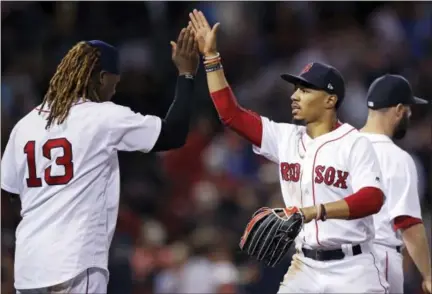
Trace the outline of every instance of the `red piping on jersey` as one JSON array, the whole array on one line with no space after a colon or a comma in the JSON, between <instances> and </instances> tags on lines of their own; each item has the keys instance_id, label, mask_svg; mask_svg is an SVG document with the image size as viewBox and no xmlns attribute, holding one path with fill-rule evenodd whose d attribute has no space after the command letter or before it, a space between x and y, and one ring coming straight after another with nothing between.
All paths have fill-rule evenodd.
<instances>
[{"instance_id":1,"label":"red piping on jersey","mask_svg":"<svg viewBox=\"0 0 432 294\"><path fill-rule=\"evenodd\" d=\"M396 231L400 229L404 230L409 228L417 224L423 223L422 222L422 220L418 218L413 217L406 215L402 215L404 216L399 216L394 219L393 229Z\"/></svg>"},{"instance_id":2,"label":"red piping on jersey","mask_svg":"<svg viewBox=\"0 0 432 294\"><path fill-rule=\"evenodd\" d=\"M210 93L211 98L221 121L227 126L256 146L261 147L263 131L261 117L257 114L249 110L247 110L238 105L236 98L230 87L225 87L223 89Z\"/></svg>"},{"instance_id":3,"label":"red piping on jersey","mask_svg":"<svg viewBox=\"0 0 432 294\"><path fill-rule=\"evenodd\" d=\"M304 150L306 153L306 149L303 141L303 134L301 137L301 143Z\"/></svg>"},{"instance_id":4,"label":"red piping on jersey","mask_svg":"<svg viewBox=\"0 0 432 294\"><path fill-rule=\"evenodd\" d=\"M336 124L332 130L333 131L340 127L343 124L338 120L336 123ZM304 150L306 153L306 148L304 144L303 138L303 134L300 138L301 143Z\"/></svg>"},{"instance_id":5,"label":"red piping on jersey","mask_svg":"<svg viewBox=\"0 0 432 294\"><path fill-rule=\"evenodd\" d=\"M45 113L49 113L51 111L41 109L36 107L35 110ZM81 102L76 102L78 103L71 105L73 106L85 103L85 102L89 102L87 101L79 101Z\"/></svg>"},{"instance_id":6,"label":"red piping on jersey","mask_svg":"<svg viewBox=\"0 0 432 294\"><path fill-rule=\"evenodd\" d=\"M353 128L352 129L346 132L346 133L335 139L324 142L321 146L320 145L315 153L312 170L312 190L313 202L314 206L316 205L315 198L315 184L314 180L315 168L316 161L319 150L324 146L329 143L334 142L340 139L341 139L353 131L357 129ZM319 241L319 233L318 224L317 220L315 220L316 232L316 238L318 245L321 245ZM336 129L337 128L341 125L338 121L338 124L336 125Z\"/></svg>"},{"instance_id":7,"label":"red piping on jersey","mask_svg":"<svg viewBox=\"0 0 432 294\"><path fill-rule=\"evenodd\" d=\"M373 263L377 271L378 279L380 284L383 288L385 292L385 294L387 294L388 293L386 288L385 287L382 283L381 281L381 277L379 269L376 264L376 259L373 253L371 252L369 253L372 255L373 259Z\"/></svg>"},{"instance_id":8,"label":"red piping on jersey","mask_svg":"<svg viewBox=\"0 0 432 294\"><path fill-rule=\"evenodd\" d=\"M389 261L388 260L388 253L386 250L386 258L385 265L386 263L385 275L387 282L388 280L388 265Z\"/></svg>"}]
</instances>

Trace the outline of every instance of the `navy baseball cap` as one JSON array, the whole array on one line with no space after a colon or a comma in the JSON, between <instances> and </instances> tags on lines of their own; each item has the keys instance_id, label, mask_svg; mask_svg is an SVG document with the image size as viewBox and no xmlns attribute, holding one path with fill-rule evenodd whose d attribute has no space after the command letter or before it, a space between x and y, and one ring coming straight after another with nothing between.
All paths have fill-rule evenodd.
<instances>
[{"instance_id":1,"label":"navy baseball cap","mask_svg":"<svg viewBox=\"0 0 432 294\"><path fill-rule=\"evenodd\" d=\"M307 65L298 76L289 74L282 74L281 77L284 80L295 85L300 85L309 88L313 89L322 90L330 94L335 94L338 98L338 105L340 105L345 95L345 83L343 78L340 72L335 68L325 64L315 62Z\"/></svg>"},{"instance_id":2,"label":"navy baseball cap","mask_svg":"<svg viewBox=\"0 0 432 294\"><path fill-rule=\"evenodd\" d=\"M378 78L373 82L369 88L367 95L367 104L369 108L374 109L379 109L397 106L399 104L407 105L422 104L427 104L428 101L414 96L412 90L410 83L403 77L399 75L393 75L387 74L383 76Z\"/></svg>"},{"instance_id":3,"label":"navy baseball cap","mask_svg":"<svg viewBox=\"0 0 432 294\"><path fill-rule=\"evenodd\" d=\"M90 40L92 41L87 41L87 42L90 46L95 47L99 50L101 54L100 57L100 63L103 71L109 72L110 73L119 75L120 73L119 56L118 50L113 46L105 42L98 40Z\"/></svg>"}]
</instances>

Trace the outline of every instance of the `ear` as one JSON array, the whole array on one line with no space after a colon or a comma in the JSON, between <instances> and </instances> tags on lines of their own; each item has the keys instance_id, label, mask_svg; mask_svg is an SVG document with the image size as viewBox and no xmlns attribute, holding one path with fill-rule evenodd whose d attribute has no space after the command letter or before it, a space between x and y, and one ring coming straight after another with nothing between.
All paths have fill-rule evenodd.
<instances>
[{"instance_id":1,"label":"ear","mask_svg":"<svg viewBox=\"0 0 432 294\"><path fill-rule=\"evenodd\" d=\"M401 118L404 115L405 109L404 105L400 104L398 104L395 108L395 113L397 118Z\"/></svg>"},{"instance_id":2,"label":"ear","mask_svg":"<svg viewBox=\"0 0 432 294\"><path fill-rule=\"evenodd\" d=\"M103 71L101 71L99 76L99 78L100 76L99 81L102 86L104 84L104 80L105 72Z\"/></svg>"},{"instance_id":3,"label":"ear","mask_svg":"<svg viewBox=\"0 0 432 294\"><path fill-rule=\"evenodd\" d=\"M337 101L338 99L336 95L328 95L326 99L326 106L329 108L335 108L336 106Z\"/></svg>"}]
</instances>

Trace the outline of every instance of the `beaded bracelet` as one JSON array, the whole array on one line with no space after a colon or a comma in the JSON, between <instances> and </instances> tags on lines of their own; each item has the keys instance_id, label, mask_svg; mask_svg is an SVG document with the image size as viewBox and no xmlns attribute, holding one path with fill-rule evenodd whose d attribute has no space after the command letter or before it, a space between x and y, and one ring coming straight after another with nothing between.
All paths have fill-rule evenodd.
<instances>
[{"instance_id":1,"label":"beaded bracelet","mask_svg":"<svg viewBox=\"0 0 432 294\"><path fill-rule=\"evenodd\" d=\"M205 59L203 60L209 60L213 59L218 58L220 57L220 53L218 51L215 56L206 56L202 57Z\"/></svg>"}]
</instances>

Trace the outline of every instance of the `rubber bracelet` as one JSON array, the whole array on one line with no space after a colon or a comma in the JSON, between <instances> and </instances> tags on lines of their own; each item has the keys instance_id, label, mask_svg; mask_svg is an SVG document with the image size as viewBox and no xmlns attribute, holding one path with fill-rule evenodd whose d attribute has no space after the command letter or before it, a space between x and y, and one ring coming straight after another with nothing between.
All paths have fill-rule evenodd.
<instances>
[{"instance_id":1,"label":"rubber bracelet","mask_svg":"<svg viewBox=\"0 0 432 294\"><path fill-rule=\"evenodd\" d=\"M322 206L320 205L316 205L315 207L317 212L316 215L315 220L321 220L322 214Z\"/></svg>"},{"instance_id":2,"label":"rubber bracelet","mask_svg":"<svg viewBox=\"0 0 432 294\"><path fill-rule=\"evenodd\" d=\"M326 221L327 219L327 214L324 204L319 205L321 206L321 215L320 220L322 221Z\"/></svg>"},{"instance_id":3,"label":"rubber bracelet","mask_svg":"<svg viewBox=\"0 0 432 294\"><path fill-rule=\"evenodd\" d=\"M205 69L207 73L219 70L223 68L222 64L220 63L218 63L213 65L207 66L205 66Z\"/></svg>"}]
</instances>

